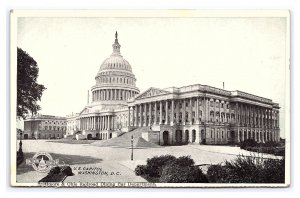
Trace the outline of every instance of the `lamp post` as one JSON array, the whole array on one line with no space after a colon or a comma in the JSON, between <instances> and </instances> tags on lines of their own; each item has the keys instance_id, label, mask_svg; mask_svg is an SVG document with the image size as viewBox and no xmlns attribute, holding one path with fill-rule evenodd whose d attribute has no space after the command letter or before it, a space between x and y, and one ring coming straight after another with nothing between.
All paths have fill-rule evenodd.
<instances>
[{"instance_id":1,"label":"lamp post","mask_svg":"<svg viewBox=\"0 0 300 198\"><path fill-rule=\"evenodd\" d=\"M22 151L22 135L23 135L21 131L20 133L20 138L19 147L19 151Z\"/></svg>"},{"instance_id":2,"label":"lamp post","mask_svg":"<svg viewBox=\"0 0 300 198\"><path fill-rule=\"evenodd\" d=\"M133 136L131 136L131 161L133 161Z\"/></svg>"}]
</instances>

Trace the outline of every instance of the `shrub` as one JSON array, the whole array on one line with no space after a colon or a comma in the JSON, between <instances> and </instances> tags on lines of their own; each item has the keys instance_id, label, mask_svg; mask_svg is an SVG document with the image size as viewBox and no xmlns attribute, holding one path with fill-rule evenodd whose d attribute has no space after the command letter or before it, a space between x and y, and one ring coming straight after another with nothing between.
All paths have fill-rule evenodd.
<instances>
[{"instance_id":1,"label":"shrub","mask_svg":"<svg viewBox=\"0 0 300 198\"><path fill-rule=\"evenodd\" d=\"M190 156L182 156L177 158L171 155L164 155L160 156L156 156L150 159L147 159L147 165L138 165L135 169L135 174L141 176L150 182L208 182L205 176L199 168L199 167L194 166L195 163L193 159L190 158Z\"/></svg>"},{"instance_id":2,"label":"shrub","mask_svg":"<svg viewBox=\"0 0 300 198\"><path fill-rule=\"evenodd\" d=\"M208 181L207 180L205 176L199 168L200 167L192 166L182 166L178 164L174 163L173 163L166 165L163 169L162 174L159 180L159 182L173 183L201 183L199 182L205 183Z\"/></svg>"},{"instance_id":3,"label":"shrub","mask_svg":"<svg viewBox=\"0 0 300 198\"><path fill-rule=\"evenodd\" d=\"M146 171L147 166L145 165L138 165L135 169L135 174L138 175L138 176L147 174L147 169Z\"/></svg>"},{"instance_id":4,"label":"shrub","mask_svg":"<svg viewBox=\"0 0 300 198\"><path fill-rule=\"evenodd\" d=\"M207 171L206 176L209 182L212 183L227 183L229 179L230 173L229 169L228 169L223 166L219 164L215 165L210 165Z\"/></svg>"},{"instance_id":5,"label":"shrub","mask_svg":"<svg viewBox=\"0 0 300 198\"><path fill-rule=\"evenodd\" d=\"M148 157L147 162L147 166L146 171L147 169L147 174L151 177L160 177L162 172L163 166L164 166L171 163L176 160L176 157L175 157L171 155L163 155L161 156L156 156L150 159Z\"/></svg>"},{"instance_id":6,"label":"shrub","mask_svg":"<svg viewBox=\"0 0 300 198\"><path fill-rule=\"evenodd\" d=\"M193 159L190 158L190 156L182 156L178 158L175 160L175 163L181 166L194 166L195 163Z\"/></svg>"},{"instance_id":7,"label":"shrub","mask_svg":"<svg viewBox=\"0 0 300 198\"><path fill-rule=\"evenodd\" d=\"M264 162L264 170L265 170L262 174L263 179L264 181L268 181L268 183L284 183L285 181L285 160L284 158L280 160L269 159Z\"/></svg>"},{"instance_id":8,"label":"shrub","mask_svg":"<svg viewBox=\"0 0 300 198\"><path fill-rule=\"evenodd\" d=\"M24 154L22 150L20 148L18 152L17 150L17 166L19 166L24 160Z\"/></svg>"},{"instance_id":9,"label":"shrub","mask_svg":"<svg viewBox=\"0 0 300 198\"><path fill-rule=\"evenodd\" d=\"M67 176L73 176L74 175L70 166L65 166L61 168L61 172Z\"/></svg>"},{"instance_id":10,"label":"shrub","mask_svg":"<svg viewBox=\"0 0 300 198\"><path fill-rule=\"evenodd\" d=\"M46 177L42 178L39 182L62 182L66 176L70 176L74 175L70 166L66 166L62 167L56 166L57 167L53 167L49 172Z\"/></svg>"},{"instance_id":11,"label":"shrub","mask_svg":"<svg viewBox=\"0 0 300 198\"><path fill-rule=\"evenodd\" d=\"M284 159L279 160L275 159L267 159L267 160L260 158L239 156L238 158L232 161L226 161L224 166L220 164L216 165L213 165L209 167L206 175L209 181L215 183L284 183L284 170L285 166L284 163Z\"/></svg>"},{"instance_id":12,"label":"shrub","mask_svg":"<svg viewBox=\"0 0 300 198\"><path fill-rule=\"evenodd\" d=\"M60 173L61 170L59 166L56 166L52 168L51 169L49 173L49 175L52 175Z\"/></svg>"},{"instance_id":13,"label":"shrub","mask_svg":"<svg viewBox=\"0 0 300 198\"><path fill-rule=\"evenodd\" d=\"M253 139L248 139L244 140L244 141L240 143L240 148L243 149L247 148L248 147L253 147L258 146L258 143Z\"/></svg>"},{"instance_id":14,"label":"shrub","mask_svg":"<svg viewBox=\"0 0 300 198\"><path fill-rule=\"evenodd\" d=\"M265 147L275 147L279 146L279 144L273 141L270 141L266 142L262 145Z\"/></svg>"}]
</instances>

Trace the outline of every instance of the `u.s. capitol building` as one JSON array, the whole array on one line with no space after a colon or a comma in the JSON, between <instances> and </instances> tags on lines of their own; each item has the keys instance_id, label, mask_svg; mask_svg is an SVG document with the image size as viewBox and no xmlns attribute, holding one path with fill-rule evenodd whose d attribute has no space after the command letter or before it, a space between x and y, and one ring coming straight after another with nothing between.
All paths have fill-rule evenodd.
<instances>
[{"instance_id":1,"label":"u.s. capitol building","mask_svg":"<svg viewBox=\"0 0 300 198\"><path fill-rule=\"evenodd\" d=\"M135 130L143 130L142 137L148 141L163 145L184 144L189 143L212 144L223 144L238 143L246 139L254 139L258 142L275 141L279 141L280 137L279 122L279 104L275 103L270 99L265 98L239 91L228 91L210 86L197 84L181 87L172 87L163 89L151 87L142 94L136 86L136 79L131 66L128 61L124 59L120 52L121 46L118 41L118 36L116 32L113 48L113 53L106 59L102 63L98 72L95 77L96 83L91 89L91 100L88 104L81 112L66 117L66 127L65 136L77 136L77 138L95 138L100 140L114 138L125 132L129 132Z\"/></svg>"}]
</instances>

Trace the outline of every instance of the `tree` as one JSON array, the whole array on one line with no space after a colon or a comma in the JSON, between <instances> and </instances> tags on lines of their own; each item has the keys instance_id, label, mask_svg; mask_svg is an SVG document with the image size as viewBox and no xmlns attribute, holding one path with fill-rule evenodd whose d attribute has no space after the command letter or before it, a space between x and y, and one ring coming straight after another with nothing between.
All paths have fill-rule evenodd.
<instances>
[{"instance_id":1,"label":"tree","mask_svg":"<svg viewBox=\"0 0 300 198\"><path fill-rule=\"evenodd\" d=\"M24 118L30 113L35 114L41 109L37 102L41 100L42 93L46 89L45 86L37 83L37 79L39 70L36 62L28 53L24 51L20 48L17 48L17 116Z\"/></svg>"}]
</instances>

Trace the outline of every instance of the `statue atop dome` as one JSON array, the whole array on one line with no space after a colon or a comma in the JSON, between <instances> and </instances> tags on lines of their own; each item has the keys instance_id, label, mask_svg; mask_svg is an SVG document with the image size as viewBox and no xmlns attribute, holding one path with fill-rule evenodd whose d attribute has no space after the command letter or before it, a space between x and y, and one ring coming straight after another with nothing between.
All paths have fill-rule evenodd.
<instances>
[{"instance_id":1,"label":"statue atop dome","mask_svg":"<svg viewBox=\"0 0 300 198\"><path fill-rule=\"evenodd\" d=\"M120 48L121 46L118 42L118 34L116 30L115 37L115 41L113 45L112 44L113 48L113 55L120 55Z\"/></svg>"}]
</instances>

